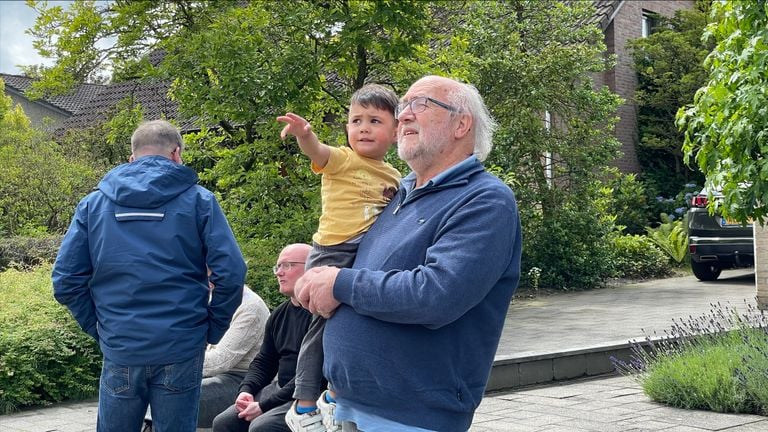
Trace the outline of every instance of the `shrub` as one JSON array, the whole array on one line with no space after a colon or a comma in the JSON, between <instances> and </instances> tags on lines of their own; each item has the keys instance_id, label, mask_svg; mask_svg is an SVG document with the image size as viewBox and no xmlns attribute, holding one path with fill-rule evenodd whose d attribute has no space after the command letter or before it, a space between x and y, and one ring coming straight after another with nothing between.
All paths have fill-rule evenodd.
<instances>
[{"instance_id":1,"label":"shrub","mask_svg":"<svg viewBox=\"0 0 768 432\"><path fill-rule=\"evenodd\" d=\"M615 177L607 182L607 186L610 190L610 197L608 207L608 212L616 216L616 225L625 226L625 232L629 234L640 234L644 233L644 229L648 222L648 209L646 193L643 183L638 180L635 174L620 174L617 170L613 170L612 172Z\"/></svg>"},{"instance_id":2,"label":"shrub","mask_svg":"<svg viewBox=\"0 0 768 432\"><path fill-rule=\"evenodd\" d=\"M31 268L39 266L45 263L51 263L54 261L63 237L59 235L47 235L42 237L22 237L0 238L0 272L6 269L10 266L14 266L22 268Z\"/></svg>"},{"instance_id":3,"label":"shrub","mask_svg":"<svg viewBox=\"0 0 768 432\"><path fill-rule=\"evenodd\" d=\"M0 414L7 414L22 407L47 404L70 399L80 399L93 396L97 393L101 364L101 356L96 343L91 337L82 332L67 310L53 299L50 279L51 265L44 265L28 272L21 272L15 269L10 269L0 273Z\"/></svg>"},{"instance_id":4,"label":"shrub","mask_svg":"<svg viewBox=\"0 0 768 432\"><path fill-rule=\"evenodd\" d=\"M652 400L680 408L705 409L720 412L755 413L768 414L768 315L748 304L747 312L741 314L731 307L726 308L717 303L707 315L673 323L671 330L658 340L646 337L645 343L632 342L633 360L628 363L613 359L618 370L622 373L632 375L641 385L646 393Z\"/></svg>"},{"instance_id":5,"label":"shrub","mask_svg":"<svg viewBox=\"0 0 768 432\"><path fill-rule=\"evenodd\" d=\"M528 213L520 209L524 227L523 244L522 283L532 284L526 277L534 267L541 269L536 281L543 288L570 289L590 289L603 285L607 279L614 275L609 235L614 228L611 218L604 215L594 200L586 199L581 203L566 203L555 213L544 219L532 212Z\"/></svg>"},{"instance_id":6,"label":"shrub","mask_svg":"<svg viewBox=\"0 0 768 432\"><path fill-rule=\"evenodd\" d=\"M650 239L672 259L679 265L683 263L688 255L688 238L686 230L687 216L682 219L674 220L674 218L662 213L661 216L662 223L656 228L647 227L646 229Z\"/></svg>"},{"instance_id":7,"label":"shrub","mask_svg":"<svg viewBox=\"0 0 768 432\"><path fill-rule=\"evenodd\" d=\"M645 236L635 235L622 235L614 237L612 244L614 259L614 264L618 277L634 278L638 278L642 279L666 276L672 272L669 264L669 260L665 253L658 248L651 239Z\"/></svg>"}]
</instances>

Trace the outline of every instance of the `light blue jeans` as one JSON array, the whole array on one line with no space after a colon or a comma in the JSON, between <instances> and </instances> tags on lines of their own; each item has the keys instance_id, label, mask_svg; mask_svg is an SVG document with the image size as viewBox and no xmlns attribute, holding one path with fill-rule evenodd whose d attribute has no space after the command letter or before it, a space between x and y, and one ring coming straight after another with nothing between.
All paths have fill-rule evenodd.
<instances>
[{"instance_id":1,"label":"light blue jeans","mask_svg":"<svg viewBox=\"0 0 768 432\"><path fill-rule=\"evenodd\" d=\"M154 432L194 432L196 428L204 354L203 348L199 353L188 360L179 363L162 365L128 366L117 364L104 358L100 381L97 432L140 431L148 405L151 405Z\"/></svg>"}]
</instances>

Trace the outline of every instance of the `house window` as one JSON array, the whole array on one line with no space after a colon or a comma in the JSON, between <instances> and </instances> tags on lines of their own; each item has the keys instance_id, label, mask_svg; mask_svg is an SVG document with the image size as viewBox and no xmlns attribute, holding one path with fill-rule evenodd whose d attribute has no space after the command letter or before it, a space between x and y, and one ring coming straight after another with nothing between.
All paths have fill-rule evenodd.
<instances>
[{"instance_id":1,"label":"house window","mask_svg":"<svg viewBox=\"0 0 768 432\"><path fill-rule=\"evenodd\" d=\"M651 12L644 11L642 17L642 37L646 37L650 36L653 32L657 24L657 20L655 18L655 14Z\"/></svg>"}]
</instances>

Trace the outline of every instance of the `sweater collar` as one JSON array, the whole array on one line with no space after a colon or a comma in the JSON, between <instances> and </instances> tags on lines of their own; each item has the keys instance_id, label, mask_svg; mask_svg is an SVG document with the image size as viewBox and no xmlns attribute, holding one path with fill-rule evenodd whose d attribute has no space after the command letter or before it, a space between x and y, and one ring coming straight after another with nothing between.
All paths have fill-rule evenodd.
<instances>
[{"instance_id":1,"label":"sweater collar","mask_svg":"<svg viewBox=\"0 0 768 432\"><path fill-rule=\"evenodd\" d=\"M475 155L470 155L469 157L443 171L418 188L414 189L416 177L414 172L409 173L401 182L407 193L415 190L426 189L434 187L438 187L452 182L465 177L475 171L483 169L482 165Z\"/></svg>"}]
</instances>

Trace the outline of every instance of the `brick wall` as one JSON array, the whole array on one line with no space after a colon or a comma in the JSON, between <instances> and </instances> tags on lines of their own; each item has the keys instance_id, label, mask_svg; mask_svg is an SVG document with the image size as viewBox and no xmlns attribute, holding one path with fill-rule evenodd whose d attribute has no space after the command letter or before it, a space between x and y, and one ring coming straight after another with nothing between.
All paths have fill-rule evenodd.
<instances>
[{"instance_id":1,"label":"brick wall","mask_svg":"<svg viewBox=\"0 0 768 432\"><path fill-rule=\"evenodd\" d=\"M768 226L761 227L758 222L754 224L755 272L756 293L758 307L762 310L768 310Z\"/></svg>"},{"instance_id":2,"label":"brick wall","mask_svg":"<svg viewBox=\"0 0 768 432\"><path fill-rule=\"evenodd\" d=\"M618 110L619 121L616 126L615 135L620 142L623 155L615 161L614 165L624 172L641 172L636 150L638 141L637 110L634 100L634 94L637 84L637 80L630 53L626 46L627 41L638 38L642 36L642 18L644 12L653 12L667 16L673 16L675 11L681 9L690 9L695 5L693 0L627 0L622 2L619 10L605 32L605 42L609 54L616 54L616 66L613 70L605 72L602 77L597 77L598 84L606 85L626 101Z\"/></svg>"}]
</instances>

